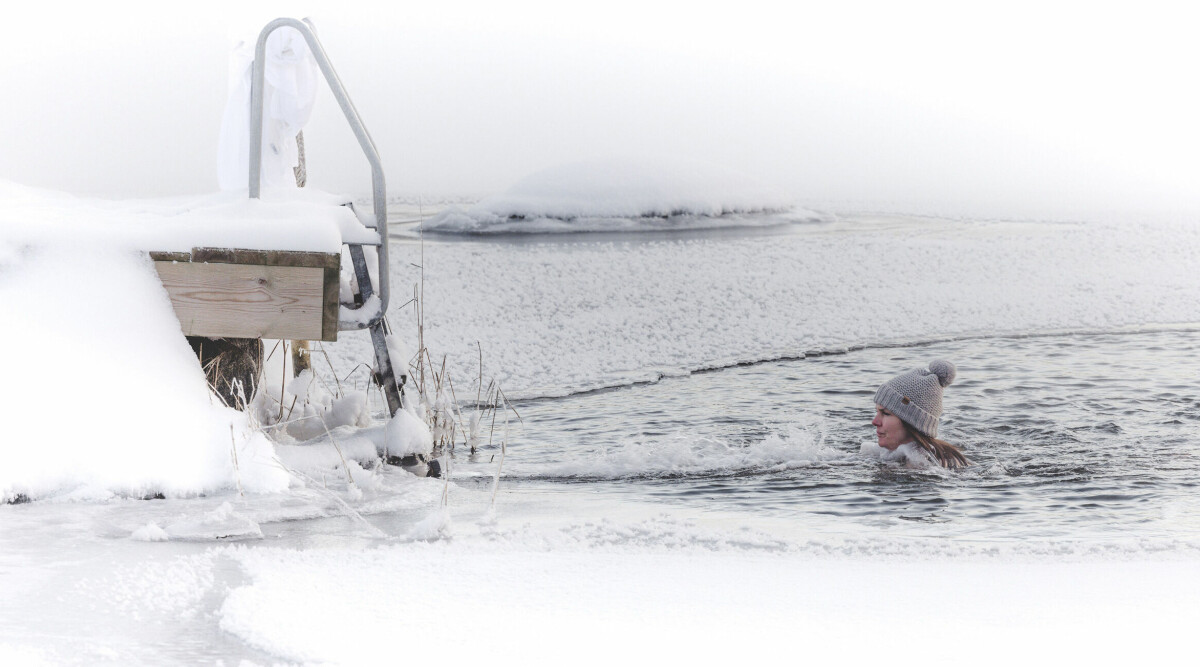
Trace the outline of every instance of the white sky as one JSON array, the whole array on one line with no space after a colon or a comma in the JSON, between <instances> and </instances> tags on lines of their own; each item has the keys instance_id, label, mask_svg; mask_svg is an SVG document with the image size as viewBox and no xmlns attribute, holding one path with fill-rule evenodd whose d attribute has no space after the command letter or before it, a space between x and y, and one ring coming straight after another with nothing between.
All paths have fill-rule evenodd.
<instances>
[{"instance_id":1,"label":"white sky","mask_svg":"<svg viewBox=\"0 0 1200 667\"><path fill-rule=\"evenodd\" d=\"M711 162L751 174L804 199L919 202L1052 209L1063 203L1199 210L1200 90L1193 75L1200 58L1192 14L1176 5L1008 2L981 9L975 3L743 2L444 2L382 8L376 3L237 3L220 0L196 5L118 3L78 10L39 4L10 11L0 26L0 91L0 178L83 194L123 197L202 192L216 189L215 150L227 83L228 56L234 35L251 35L274 16L309 16L383 155L390 193L481 194L498 191L532 171L563 162L616 155L666 155ZM324 94L306 134L311 182L321 188L356 193L369 191L369 172L331 96Z\"/></svg>"}]
</instances>

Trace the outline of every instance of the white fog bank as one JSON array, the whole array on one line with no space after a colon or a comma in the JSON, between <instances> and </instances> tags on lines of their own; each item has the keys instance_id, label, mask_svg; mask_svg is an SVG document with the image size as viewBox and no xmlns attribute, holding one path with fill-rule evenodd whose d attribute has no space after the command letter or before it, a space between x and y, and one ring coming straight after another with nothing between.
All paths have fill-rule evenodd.
<instances>
[{"instance_id":1,"label":"white fog bank","mask_svg":"<svg viewBox=\"0 0 1200 667\"><path fill-rule=\"evenodd\" d=\"M714 163L745 173L801 201L894 202L893 211L1038 216L1110 210L1200 212L1197 112L1200 94L1187 84L1196 55L1187 17L1171 4L1144 3L1135 10L1016 2L999 12L962 4L854 2L820 6L749 2L728 13L677 3L611 2L602 11L523 0L497 7L480 1L393 9L349 1L333 12L318 5L210 3L201 14L153 4L127 14L100 7L64 13L49 7L22 6L0 33L11 50L0 84L14 102L0 111L0 178L82 194L121 197L200 193L216 189L216 145L228 88L229 53L273 17L312 15L323 42L381 152L390 192L409 195L462 194L480 196L502 192L525 175L558 164L630 153ZM332 98L322 86L305 136L311 185L331 191L364 194L371 183L366 163Z\"/></svg>"}]
</instances>

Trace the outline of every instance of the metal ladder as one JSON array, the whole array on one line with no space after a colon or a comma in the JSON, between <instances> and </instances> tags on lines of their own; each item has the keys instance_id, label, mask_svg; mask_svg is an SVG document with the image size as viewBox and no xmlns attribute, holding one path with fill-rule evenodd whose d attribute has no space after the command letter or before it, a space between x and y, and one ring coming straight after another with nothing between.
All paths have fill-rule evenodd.
<instances>
[{"instance_id":1,"label":"metal ladder","mask_svg":"<svg viewBox=\"0 0 1200 667\"><path fill-rule=\"evenodd\" d=\"M367 307L372 295L378 296L378 308L367 317L338 321L338 331L369 329L376 360L375 379L386 397L391 416L402 408L402 390L406 377L404 373L396 374L386 342L388 332L385 315L389 300L389 264L387 218L384 174L376 147L309 22L291 18L279 18L267 24L260 33L256 45L252 76L249 176L249 197L261 198L262 131L265 77L266 43L269 35L279 28L288 27L295 29L304 37L323 75L352 129L371 167L372 172L374 227L381 241L373 244L347 244L359 290L356 301L351 303L341 302L341 306L354 311ZM364 251L363 245L373 245L377 250L377 266L378 286L373 285Z\"/></svg>"}]
</instances>

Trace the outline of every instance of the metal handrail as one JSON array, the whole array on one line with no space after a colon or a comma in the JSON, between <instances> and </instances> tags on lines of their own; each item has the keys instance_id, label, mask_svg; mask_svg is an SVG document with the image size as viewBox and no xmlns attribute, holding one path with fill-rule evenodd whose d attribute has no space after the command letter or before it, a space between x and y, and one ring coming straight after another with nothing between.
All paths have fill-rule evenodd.
<instances>
[{"instance_id":1,"label":"metal handrail","mask_svg":"<svg viewBox=\"0 0 1200 667\"><path fill-rule=\"evenodd\" d=\"M370 136L312 28L308 23L292 18L279 18L267 24L260 33L256 46L252 77L251 126L249 173L249 197L260 198L261 186L262 132L265 76L266 42L269 35L280 27L292 27L303 35L334 96L342 110L371 166L373 190L373 207L376 223L375 229L381 240L378 250L378 286L375 292L379 300L379 309L366 321L338 321L339 330L363 329L375 325L384 317L388 305L389 288L387 218L384 176L380 159Z\"/></svg>"}]
</instances>

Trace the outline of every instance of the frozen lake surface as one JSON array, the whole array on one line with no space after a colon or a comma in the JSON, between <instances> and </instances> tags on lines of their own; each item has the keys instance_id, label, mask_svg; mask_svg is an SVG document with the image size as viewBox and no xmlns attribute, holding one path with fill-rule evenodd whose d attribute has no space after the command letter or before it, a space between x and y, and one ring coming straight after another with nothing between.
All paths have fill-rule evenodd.
<instances>
[{"instance_id":1,"label":"frozen lake surface","mask_svg":"<svg viewBox=\"0 0 1200 667\"><path fill-rule=\"evenodd\" d=\"M946 661L987 645L992 659L1148 659L1168 654L1200 619L1196 550L1200 507L1195 501L1200 281L1195 280L1200 229L1171 222L988 221L844 214L781 226L674 232L426 237L405 229L393 242L393 328L411 340L416 334L412 305L403 305L424 274L425 343L452 373L460 400L472 395L476 377L496 378L515 406L495 507L490 504L499 448L455 456L450 481L416 479L394 468L356 469L353 490L326 439L275 446L288 463L311 460L304 480L279 493L74 502L70 495L0 508L0 662L140 664L271 662L384 663L395 657L534 659L617 636L588 655L598 662L640 657L741 659L778 656L780 637L798 638L814 656L886 660L915 630L883 619L918 618L955 629L924 657ZM871 454L871 396L882 380L941 356L958 363L959 379L947 389L943 437L963 446L975 466L961 473L911 470L881 462ZM323 348L343 374L371 357L366 336L347 335ZM370 429L336 431L341 448L372 451ZM121 435L100 433L94 445L111 447ZM996 643L996 630L1022 641Z\"/></svg>"},{"instance_id":2,"label":"frozen lake surface","mask_svg":"<svg viewBox=\"0 0 1200 667\"><path fill-rule=\"evenodd\" d=\"M425 345L447 356L452 376L472 381L477 375L478 345L482 346L485 377L495 377L510 398L541 397L652 380L692 371L857 347L928 342L963 336L1123 330L1200 321L1195 300L1200 284L1194 279L1200 228L1189 222L1128 220L1117 222L969 220L853 213L782 226L664 233L510 235L497 238L438 234L419 244L411 227L394 240L393 288L400 306L424 275ZM360 356L366 345L350 339L337 352ZM416 332L399 311L391 317Z\"/></svg>"}]
</instances>

